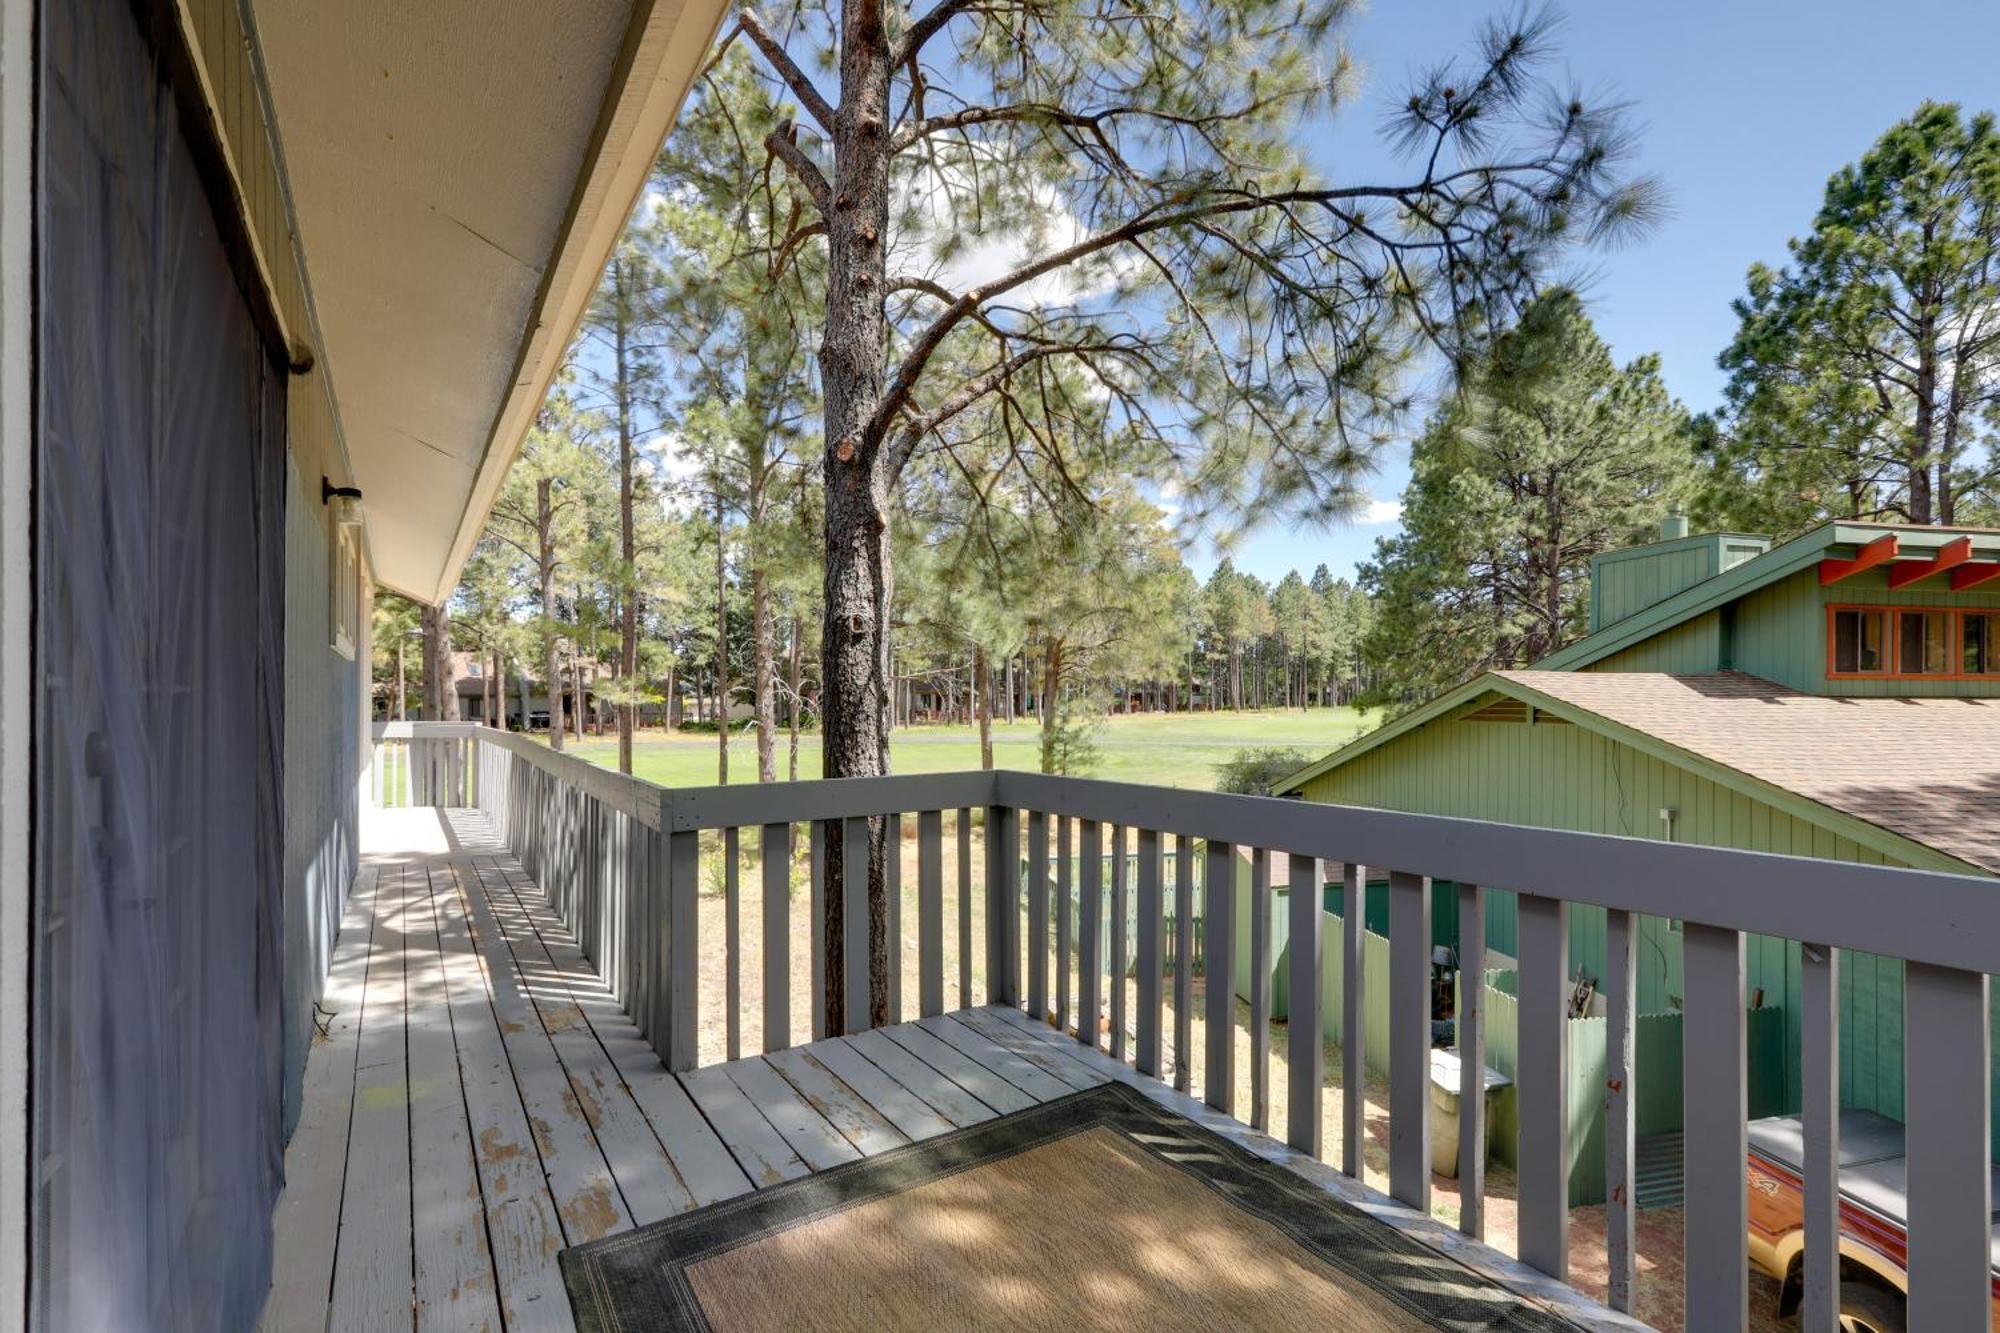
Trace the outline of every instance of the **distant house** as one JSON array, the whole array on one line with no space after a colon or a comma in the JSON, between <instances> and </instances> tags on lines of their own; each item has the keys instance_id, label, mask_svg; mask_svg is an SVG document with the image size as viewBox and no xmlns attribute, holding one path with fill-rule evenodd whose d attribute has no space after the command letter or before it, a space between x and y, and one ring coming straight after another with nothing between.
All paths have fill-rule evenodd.
<instances>
[{"instance_id":1,"label":"distant house","mask_svg":"<svg viewBox=\"0 0 2000 1333\"><path fill-rule=\"evenodd\" d=\"M1723 533L1689 536L1670 528L1661 541L1600 556L1593 564L1590 634L1527 670L1487 673L1292 775L1277 791L1319 801L1887 865L2000 876L2000 531L1832 522L1775 548L1767 538ZM1841 975L1841 1097L1844 1104L1901 1118L1904 1104L1903 980L1899 961L1848 954ZM1751 937L1745 950L1748 994L1786 1010L1784 1050L1764 1076L1781 1081L1784 1110L1799 1105L1799 945ZM1676 1009L1683 993L1678 922L1643 919L1636 953L1640 1012ZM1604 966L1605 912L1579 904L1570 913L1570 968L1594 979ZM1496 892L1488 917L1488 947L1511 954L1515 919L1511 895Z\"/></svg>"}]
</instances>

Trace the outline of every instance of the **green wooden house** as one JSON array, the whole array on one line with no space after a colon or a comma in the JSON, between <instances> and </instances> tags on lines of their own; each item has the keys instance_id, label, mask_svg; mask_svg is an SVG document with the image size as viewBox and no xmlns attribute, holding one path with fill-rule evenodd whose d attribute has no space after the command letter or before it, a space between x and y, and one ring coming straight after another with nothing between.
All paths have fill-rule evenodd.
<instances>
[{"instance_id":1,"label":"green wooden house","mask_svg":"<svg viewBox=\"0 0 2000 1333\"><path fill-rule=\"evenodd\" d=\"M1593 565L1590 634L1527 670L1488 673L1357 740L1287 779L1276 790L1312 800L1878 864L2000 875L2000 531L1831 522L1783 545L1745 534L1686 535L1672 519L1661 541L1600 556ZM1904 1086L1901 964L1852 954L1842 966L1841 1081L1843 1103L1901 1118ZM1786 1110L1797 1108L1799 945L1754 937L1745 944L1750 1001L1786 1010L1785 1039L1757 1080L1779 1084ZM1637 946L1639 1011L1670 1014L1682 996L1678 922L1645 919ZM1594 979L1604 964L1603 910L1571 909L1571 967ZM1492 894L1487 946L1511 955L1515 921L1511 894Z\"/></svg>"}]
</instances>

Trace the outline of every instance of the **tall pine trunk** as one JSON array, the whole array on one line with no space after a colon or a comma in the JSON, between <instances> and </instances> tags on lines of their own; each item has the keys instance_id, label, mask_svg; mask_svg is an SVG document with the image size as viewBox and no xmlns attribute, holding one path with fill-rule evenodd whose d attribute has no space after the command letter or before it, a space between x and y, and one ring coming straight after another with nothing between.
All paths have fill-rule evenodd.
<instances>
[{"instance_id":1,"label":"tall pine trunk","mask_svg":"<svg viewBox=\"0 0 2000 1333\"><path fill-rule=\"evenodd\" d=\"M549 714L549 734L552 748L559 751L564 748L562 686L554 584L556 564L554 546L552 481L544 476L537 482L537 547L540 609L542 614L543 664ZM529 719L524 709L523 728L529 730Z\"/></svg>"},{"instance_id":2,"label":"tall pine trunk","mask_svg":"<svg viewBox=\"0 0 2000 1333\"><path fill-rule=\"evenodd\" d=\"M728 713L728 639L725 522L724 498L718 483L714 505L716 558L715 563L715 694L718 748L718 785L726 785L728 781L729 718Z\"/></svg>"},{"instance_id":3,"label":"tall pine trunk","mask_svg":"<svg viewBox=\"0 0 2000 1333\"><path fill-rule=\"evenodd\" d=\"M994 766L992 730L992 700L989 662L984 647L974 646L972 705L977 715L982 770L991 770Z\"/></svg>"},{"instance_id":4,"label":"tall pine trunk","mask_svg":"<svg viewBox=\"0 0 2000 1333\"><path fill-rule=\"evenodd\" d=\"M889 772L889 640L892 575L888 530L891 469L881 441L865 432L882 394L887 346L884 249L889 203L890 46L880 0L842 0L839 84L844 94L832 129L834 173L827 199L828 291L820 358L824 393L825 483L825 626L822 651L823 772L826 777L875 776ZM843 848L838 823L827 826L824 884L825 1012L830 1033L863 1026L846 1015L842 960L846 957ZM866 955L872 1025L887 1022L888 932L883 825L871 819Z\"/></svg>"},{"instance_id":5,"label":"tall pine trunk","mask_svg":"<svg viewBox=\"0 0 2000 1333\"><path fill-rule=\"evenodd\" d=\"M789 653L789 694L788 709L789 749L788 780L797 781L799 777L799 761L803 708L802 688L803 682L803 619L795 614L792 619Z\"/></svg>"},{"instance_id":6,"label":"tall pine trunk","mask_svg":"<svg viewBox=\"0 0 2000 1333\"><path fill-rule=\"evenodd\" d=\"M633 736L635 721L636 695L633 686L637 668L637 586L633 467L634 454L627 270L622 262L614 262L615 306L614 336L619 448L619 499L621 540L620 603L621 638L618 671L621 687L617 711L619 772L630 774L633 770Z\"/></svg>"}]
</instances>

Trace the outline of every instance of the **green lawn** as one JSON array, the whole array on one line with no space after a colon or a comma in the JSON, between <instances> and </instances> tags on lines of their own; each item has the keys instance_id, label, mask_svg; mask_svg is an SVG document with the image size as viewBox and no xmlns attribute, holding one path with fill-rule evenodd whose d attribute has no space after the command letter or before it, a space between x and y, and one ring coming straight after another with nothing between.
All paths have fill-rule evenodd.
<instances>
[{"instance_id":1,"label":"green lawn","mask_svg":"<svg viewBox=\"0 0 2000 1333\"><path fill-rule=\"evenodd\" d=\"M1096 737L1098 761L1088 776L1189 788L1212 789L1217 767L1244 747L1295 747L1316 758L1373 725L1358 709L1346 708L1202 714L1146 714L1108 717ZM717 741L713 733L684 735L645 731L636 740L636 776L667 786L711 785L716 781ZM896 730L892 740L892 767L902 773L954 771L978 768L977 733L971 726L924 725ZM995 725L995 761L1001 767L1033 770L1038 767L1039 733L1033 720ZM730 781L740 783L756 780L754 738L746 729L731 736ZM609 736L569 742L571 752L608 768L616 765L616 741ZM801 738L800 777L820 776L819 737L809 733ZM786 738L781 733L777 755L780 779L787 770Z\"/></svg>"}]
</instances>

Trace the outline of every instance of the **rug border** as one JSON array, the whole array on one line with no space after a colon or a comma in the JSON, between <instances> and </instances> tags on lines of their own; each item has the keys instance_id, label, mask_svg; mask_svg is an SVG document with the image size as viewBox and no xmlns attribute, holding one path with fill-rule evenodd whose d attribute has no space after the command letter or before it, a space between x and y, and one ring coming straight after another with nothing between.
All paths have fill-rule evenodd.
<instances>
[{"instance_id":1,"label":"rug border","mask_svg":"<svg viewBox=\"0 0 2000 1333\"><path fill-rule=\"evenodd\" d=\"M1364 1230L1424 1266L1452 1270L1507 1297L1509 1318L1494 1326L1546 1333L1573 1333L1579 1325L1276 1163L1123 1083L1112 1081L926 1139L677 1215L631 1231L565 1249L558 1255L579 1333L631 1333L606 1282L607 1268L632 1248L666 1246L649 1265L650 1297L673 1329L713 1333L687 1277L691 1265L815 1220L1104 1126L1122 1133L1149 1157L1220 1196L1225 1203L1273 1227L1314 1260L1358 1281L1434 1328L1442 1318L1297 1226L1289 1213L1302 1209ZM1148 1124L1198 1143L1217 1161L1178 1160L1147 1139ZM1217 1171L1246 1173L1257 1189L1227 1188Z\"/></svg>"}]
</instances>

